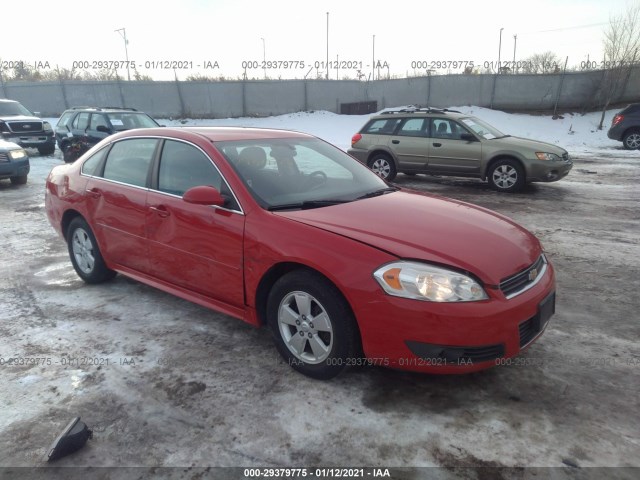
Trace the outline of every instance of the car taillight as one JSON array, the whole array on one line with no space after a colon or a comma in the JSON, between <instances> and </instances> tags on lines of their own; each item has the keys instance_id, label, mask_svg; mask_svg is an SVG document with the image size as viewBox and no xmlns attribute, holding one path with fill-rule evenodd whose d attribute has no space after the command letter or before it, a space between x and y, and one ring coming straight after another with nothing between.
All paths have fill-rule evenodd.
<instances>
[{"instance_id":1,"label":"car taillight","mask_svg":"<svg viewBox=\"0 0 640 480\"><path fill-rule=\"evenodd\" d=\"M360 133L358 133L354 135L351 140L351 145L352 147L355 146L356 143L361 140L362 136Z\"/></svg>"},{"instance_id":2,"label":"car taillight","mask_svg":"<svg viewBox=\"0 0 640 480\"><path fill-rule=\"evenodd\" d=\"M624 117L623 115L618 114L614 116L612 124L612 127L616 125L622 121Z\"/></svg>"}]
</instances>

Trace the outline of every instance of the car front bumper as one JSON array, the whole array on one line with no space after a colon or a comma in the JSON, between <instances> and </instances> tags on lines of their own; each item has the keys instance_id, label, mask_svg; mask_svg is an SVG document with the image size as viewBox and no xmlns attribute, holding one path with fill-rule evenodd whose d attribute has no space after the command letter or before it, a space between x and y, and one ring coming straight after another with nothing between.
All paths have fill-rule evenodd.
<instances>
[{"instance_id":1,"label":"car front bumper","mask_svg":"<svg viewBox=\"0 0 640 480\"><path fill-rule=\"evenodd\" d=\"M55 146L56 142L53 132L49 134L45 133L35 133L27 135L17 135L14 133L3 133L2 136L4 140L15 143L24 148L34 148Z\"/></svg>"},{"instance_id":2,"label":"car front bumper","mask_svg":"<svg viewBox=\"0 0 640 480\"><path fill-rule=\"evenodd\" d=\"M357 308L356 315L359 321L365 355L371 364L404 370L432 373L464 373L482 370L505 363L505 360L517 355L537 339L545 329L551 316L555 310L555 276L552 265L548 263L548 268L538 283L528 290L508 300L499 290L488 290L491 299L479 302L447 303L425 302L395 297L382 294L378 300L369 302L362 308Z\"/></svg>"},{"instance_id":3,"label":"car front bumper","mask_svg":"<svg viewBox=\"0 0 640 480\"><path fill-rule=\"evenodd\" d=\"M26 159L7 161L9 162L0 162L0 178L8 178L28 175L30 168L30 163L28 158L24 158Z\"/></svg>"},{"instance_id":4,"label":"car front bumper","mask_svg":"<svg viewBox=\"0 0 640 480\"><path fill-rule=\"evenodd\" d=\"M557 181L567 176L573 167L573 163L570 159L565 161L553 162L549 161L547 162L537 161L531 164L527 176L527 182L552 182Z\"/></svg>"}]
</instances>

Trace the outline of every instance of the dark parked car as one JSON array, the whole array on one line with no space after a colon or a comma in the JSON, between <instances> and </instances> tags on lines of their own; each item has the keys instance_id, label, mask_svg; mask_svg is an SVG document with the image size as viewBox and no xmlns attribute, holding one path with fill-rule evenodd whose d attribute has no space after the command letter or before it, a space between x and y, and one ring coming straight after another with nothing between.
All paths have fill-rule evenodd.
<instances>
[{"instance_id":1,"label":"dark parked car","mask_svg":"<svg viewBox=\"0 0 640 480\"><path fill-rule=\"evenodd\" d=\"M640 103L631 104L614 116L611 127L608 132L608 138L622 142L625 149L640 149Z\"/></svg>"},{"instance_id":2,"label":"dark parked car","mask_svg":"<svg viewBox=\"0 0 640 480\"><path fill-rule=\"evenodd\" d=\"M111 107L75 107L63 112L56 126L55 135L58 146L63 153L65 161L73 161L92 146L108 136L118 132L138 128L159 127L158 123L150 116L133 108Z\"/></svg>"},{"instance_id":3,"label":"dark parked car","mask_svg":"<svg viewBox=\"0 0 640 480\"><path fill-rule=\"evenodd\" d=\"M45 204L49 221L65 240L75 272L88 284L111 280L116 272L257 326L269 325L281 356L295 369L314 378L331 378L350 365L373 365L435 373L463 373L489 368L521 352L543 333L555 307L555 273L535 236L506 217L468 203L403 190L389 184L341 150L311 135L289 131L251 128L191 127L142 129L119 133L104 140L73 164L55 166L46 181Z\"/></svg>"},{"instance_id":4,"label":"dark parked car","mask_svg":"<svg viewBox=\"0 0 640 480\"><path fill-rule=\"evenodd\" d=\"M26 184L27 178L30 168L29 158L27 152L17 144L0 140L0 179L4 179L9 178L13 184Z\"/></svg>"},{"instance_id":5,"label":"dark parked car","mask_svg":"<svg viewBox=\"0 0 640 480\"><path fill-rule=\"evenodd\" d=\"M55 139L53 130L50 123L41 119L17 101L5 99L0 99L0 134L2 139L19 145L24 148L37 148L41 155L51 155L55 150Z\"/></svg>"}]
</instances>

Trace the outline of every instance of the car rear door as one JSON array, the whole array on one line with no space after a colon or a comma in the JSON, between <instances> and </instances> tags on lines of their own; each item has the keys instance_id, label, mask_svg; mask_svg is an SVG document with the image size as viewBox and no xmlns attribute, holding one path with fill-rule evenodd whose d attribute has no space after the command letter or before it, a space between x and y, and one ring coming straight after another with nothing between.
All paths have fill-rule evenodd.
<instances>
[{"instance_id":1,"label":"car rear door","mask_svg":"<svg viewBox=\"0 0 640 480\"><path fill-rule=\"evenodd\" d=\"M405 118L394 134L390 136L388 146L395 154L398 160L400 170L405 171L423 171L427 168L429 147L427 130L429 123L427 118Z\"/></svg>"},{"instance_id":2,"label":"car rear door","mask_svg":"<svg viewBox=\"0 0 640 480\"><path fill-rule=\"evenodd\" d=\"M104 257L114 266L119 266L145 273L149 271L147 242L145 227L145 219L147 211L147 186L156 149L160 141L153 138L137 138L122 140L114 144L109 151L103 167L88 180L85 193L88 215Z\"/></svg>"},{"instance_id":3,"label":"car rear door","mask_svg":"<svg viewBox=\"0 0 640 480\"><path fill-rule=\"evenodd\" d=\"M244 303L243 282L243 245L245 217L222 176L208 155L199 147L191 143L166 139L164 143L154 175L153 187L148 194L146 214L146 228L149 241L149 256L152 275L167 283L190 290L233 306L241 307ZM189 204L181 197L189 188L203 185L211 185L229 197L230 201L225 207Z\"/></svg>"},{"instance_id":4,"label":"car rear door","mask_svg":"<svg viewBox=\"0 0 640 480\"><path fill-rule=\"evenodd\" d=\"M462 134L472 133L455 120L447 118L432 118L430 128L430 139L428 143L428 171L434 174L472 176L480 175L482 152L481 142L476 139L472 141L460 138Z\"/></svg>"}]
</instances>

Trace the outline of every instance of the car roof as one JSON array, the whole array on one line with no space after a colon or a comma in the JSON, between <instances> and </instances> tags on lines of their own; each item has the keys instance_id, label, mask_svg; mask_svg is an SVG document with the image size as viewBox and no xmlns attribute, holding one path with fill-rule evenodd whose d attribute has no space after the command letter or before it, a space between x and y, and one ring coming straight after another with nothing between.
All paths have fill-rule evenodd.
<instances>
[{"instance_id":1,"label":"car roof","mask_svg":"<svg viewBox=\"0 0 640 480\"><path fill-rule=\"evenodd\" d=\"M93 112L99 112L112 113L116 112L121 113L136 113L147 114L144 112L142 112L134 108L124 107L104 107L82 106L78 106L74 107L71 107L64 112L86 112L84 111Z\"/></svg>"},{"instance_id":2,"label":"car roof","mask_svg":"<svg viewBox=\"0 0 640 480\"><path fill-rule=\"evenodd\" d=\"M427 107L423 108L408 108L404 109L383 111L371 117L374 119L386 118L411 117L421 118L439 116L448 116L455 118L467 117L468 115L456 110L431 108L432 107Z\"/></svg>"},{"instance_id":3,"label":"car roof","mask_svg":"<svg viewBox=\"0 0 640 480\"><path fill-rule=\"evenodd\" d=\"M184 138L185 133L195 134L205 138L210 141L215 142L245 140L278 139L283 138L316 138L312 135L295 131L278 129L251 127L199 126L181 126L177 127L145 128L126 131L116 135L120 138L135 136L174 136L177 138Z\"/></svg>"}]
</instances>

